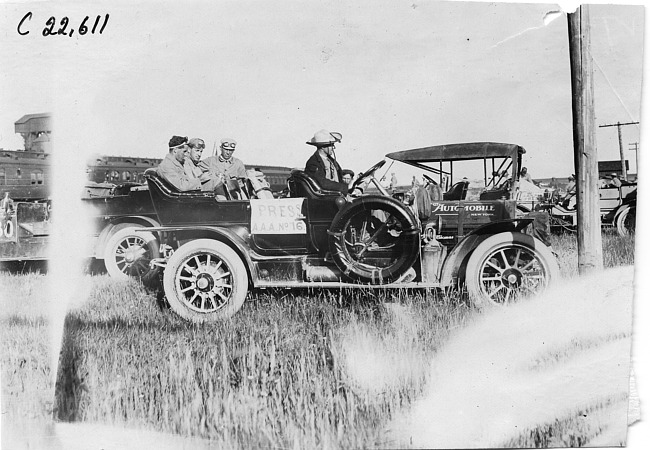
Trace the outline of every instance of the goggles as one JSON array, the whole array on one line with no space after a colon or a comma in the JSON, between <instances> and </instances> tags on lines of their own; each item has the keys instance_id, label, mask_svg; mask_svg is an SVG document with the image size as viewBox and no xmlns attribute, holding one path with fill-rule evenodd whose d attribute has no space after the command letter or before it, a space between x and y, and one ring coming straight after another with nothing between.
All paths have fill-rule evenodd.
<instances>
[{"instance_id":1,"label":"goggles","mask_svg":"<svg viewBox=\"0 0 650 450\"><path fill-rule=\"evenodd\" d=\"M203 143L199 143L195 144L190 144L191 149L192 148L199 149L205 149L205 144Z\"/></svg>"},{"instance_id":2,"label":"goggles","mask_svg":"<svg viewBox=\"0 0 650 450\"><path fill-rule=\"evenodd\" d=\"M236 146L236 144L234 143L227 142L221 144L221 148L234 151Z\"/></svg>"}]
</instances>

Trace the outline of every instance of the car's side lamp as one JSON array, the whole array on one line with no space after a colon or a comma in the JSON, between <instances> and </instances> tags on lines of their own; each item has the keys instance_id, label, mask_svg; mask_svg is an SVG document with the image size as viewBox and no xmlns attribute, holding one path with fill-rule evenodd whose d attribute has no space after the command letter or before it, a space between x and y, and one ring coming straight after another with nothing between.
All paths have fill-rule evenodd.
<instances>
[{"instance_id":1,"label":"car's side lamp","mask_svg":"<svg viewBox=\"0 0 650 450\"><path fill-rule=\"evenodd\" d=\"M433 223L427 223L422 234L422 239L424 243L428 243L434 240L435 240L436 233L435 226Z\"/></svg>"},{"instance_id":2,"label":"car's side lamp","mask_svg":"<svg viewBox=\"0 0 650 450\"><path fill-rule=\"evenodd\" d=\"M347 202L345 197L341 196L340 196L335 199L335 203L338 209L340 210L345 206Z\"/></svg>"},{"instance_id":3,"label":"car's side lamp","mask_svg":"<svg viewBox=\"0 0 650 450\"><path fill-rule=\"evenodd\" d=\"M425 226L422 234L422 238L425 244L428 244L429 242L436 241L436 237L442 228L442 219L439 215L435 222L428 222Z\"/></svg>"}]
</instances>

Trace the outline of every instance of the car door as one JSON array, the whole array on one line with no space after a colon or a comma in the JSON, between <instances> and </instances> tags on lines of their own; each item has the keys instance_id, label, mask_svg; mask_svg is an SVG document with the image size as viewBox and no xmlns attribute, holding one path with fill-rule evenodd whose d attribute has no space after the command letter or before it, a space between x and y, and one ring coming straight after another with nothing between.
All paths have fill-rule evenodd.
<instances>
[{"instance_id":1,"label":"car door","mask_svg":"<svg viewBox=\"0 0 650 450\"><path fill-rule=\"evenodd\" d=\"M250 228L251 240L256 250L265 255L283 255L304 254L309 252L308 225L309 221L307 203L305 198L286 198L274 199L250 199L251 212L250 217Z\"/></svg>"}]
</instances>

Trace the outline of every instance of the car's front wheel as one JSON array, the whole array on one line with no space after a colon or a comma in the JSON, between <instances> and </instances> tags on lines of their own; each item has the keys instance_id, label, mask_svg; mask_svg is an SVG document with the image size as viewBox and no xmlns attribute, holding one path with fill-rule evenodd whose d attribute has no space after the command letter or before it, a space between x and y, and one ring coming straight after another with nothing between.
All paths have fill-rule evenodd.
<instances>
[{"instance_id":1,"label":"car's front wheel","mask_svg":"<svg viewBox=\"0 0 650 450\"><path fill-rule=\"evenodd\" d=\"M512 302L523 296L540 293L553 281L559 279L559 268L555 257L546 245L531 236L516 232L503 232L490 237L477 246L470 256L467 265L465 275L465 283L470 299L475 306L500 305Z\"/></svg>"},{"instance_id":2,"label":"car's front wheel","mask_svg":"<svg viewBox=\"0 0 650 450\"><path fill-rule=\"evenodd\" d=\"M248 291L248 278L246 269L242 260L232 248L221 242L210 239L198 239L183 245L176 250L169 259L164 272L163 283L165 293L172 310L185 319L195 322L205 322L222 320L233 316L242 306Z\"/></svg>"}]
</instances>

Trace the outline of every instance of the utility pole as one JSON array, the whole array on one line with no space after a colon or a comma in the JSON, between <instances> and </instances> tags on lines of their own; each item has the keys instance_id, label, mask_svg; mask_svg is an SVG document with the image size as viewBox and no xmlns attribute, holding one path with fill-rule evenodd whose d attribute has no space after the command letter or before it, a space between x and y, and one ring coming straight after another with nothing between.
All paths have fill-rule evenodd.
<instances>
[{"instance_id":1,"label":"utility pole","mask_svg":"<svg viewBox=\"0 0 650 450\"><path fill-rule=\"evenodd\" d=\"M590 52L590 33L589 6L582 5L573 13L568 14L569 49L571 73L573 122L574 160L576 170L577 204L577 219L578 269L580 274L601 270L603 266L600 215L598 203L598 160L595 142L595 130L593 82L593 64Z\"/></svg>"},{"instance_id":2,"label":"utility pole","mask_svg":"<svg viewBox=\"0 0 650 450\"><path fill-rule=\"evenodd\" d=\"M601 128L606 127L617 126L619 146L620 155L622 170L622 178L627 181L627 171L625 163L624 151L623 147L622 138L622 133L621 128L622 126L639 124L639 122L632 122L622 123L618 122L614 124L599 125Z\"/></svg>"}]
</instances>

